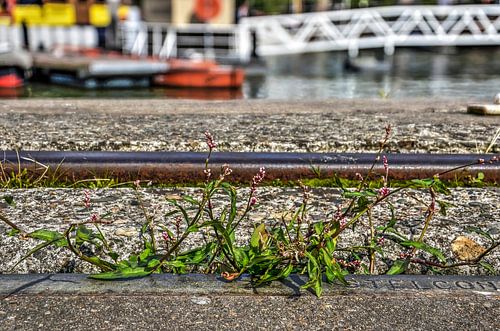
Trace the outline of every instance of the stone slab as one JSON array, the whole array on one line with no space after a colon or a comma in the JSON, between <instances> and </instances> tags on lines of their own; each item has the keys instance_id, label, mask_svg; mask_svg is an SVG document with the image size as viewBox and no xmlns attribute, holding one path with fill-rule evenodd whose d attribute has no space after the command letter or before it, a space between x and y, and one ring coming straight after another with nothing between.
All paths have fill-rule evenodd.
<instances>
[{"instance_id":1,"label":"stone slab","mask_svg":"<svg viewBox=\"0 0 500 331\"><path fill-rule=\"evenodd\" d=\"M481 115L500 115L500 105L496 104L490 104L492 105L487 104L483 105L476 104L472 104L467 107L467 112L469 113Z\"/></svg>"},{"instance_id":2,"label":"stone slab","mask_svg":"<svg viewBox=\"0 0 500 331\"><path fill-rule=\"evenodd\" d=\"M12 196L16 206L11 206L0 200L1 212L25 231L32 231L42 228L64 232L70 223L78 223L87 220L92 214L105 215L111 223L102 225L101 229L108 239L114 250L126 256L131 253L136 253L144 246L138 232L144 221L145 217L134 190L126 188L90 190L91 206L88 210L84 205L85 189L17 189L0 191L0 199L3 195ZM500 188L495 187L451 189L451 196L438 195L438 199L451 204L445 216L437 212L424 238L426 244L439 248L450 262L460 262L452 252L451 244L459 236L466 236L486 248L491 244L484 238L469 231L468 227L477 227L489 232L497 241L500 233ZM0 221L0 273L51 273L64 272L93 273L99 271L85 263L77 260L67 250L50 248L36 253L18 265L15 269L10 270L29 250L40 243L36 239L22 240L4 234L10 229ZM257 191L259 202L242 223L236 234L237 245L246 245L255 226L262 223L272 226L295 211L302 201L302 191L298 188L259 187ZM199 197L202 193L199 188L166 188L162 189L146 188L140 191L141 199L150 218L157 224L163 224L175 232L174 219L163 217L173 209L166 199L175 199L186 208L190 214L195 212L192 206L181 201L184 195ZM423 226L425 206L420 201L429 201L428 192L410 189L406 194L392 196L390 200L396 210L397 230L410 238L417 238ZM325 220L336 210L336 206L346 203L337 188L315 188L310 191L309 212L308 218L312 221ZM363 221L352 231L346 231L339 240L338 247L347 247L364 243L370 230L367 222ZM390 220L390 212L387 206L381 206L373 211L374 226L382 226ZM482 274L487 271L481 267L464 266L441 271L447 273ZM396 259L404 249L387 240L384 246L385 258ZM485 259L496 271L500 270L500 249L496 249ZM200 236L194 234L186 240L182 249L194 248L204 241ZM227 208L227 198L219 194L213 198L213 205L216 211ZM385 273L388 267L381 256L377 256L377 273ZM417 265L408 272L420 274L433 272L427 268ZM241 188L238 195L243 201L248 195L248 188ZM163 241L159 236L160 250L164 249ZM429 254L421 254L419 258L430 258Z\"/></svg>"},{"instance_id":3,"label":"stone slab","mask_svg":"<svg viewBox=\"0 0 500 331\"><path fill-rule=\"evenodd\" d=\"M336 99L317 102L257 100L247 101L207 102L183 100L147 100L122 99L118 100L52 99L0 100L0 150L31 150L172 151L207 151L203 133L207 129L213 133L218 143L218 151L309 152L377 152L386 124L391 123L394 131L387 148L387 152L479 153L488 147L500 124L499 116L474 116L466 112L466 104L455 100L438 100L430 98L398 100L346 100ZM490 152L495 153L500 151L498 142L491 147Z\"/></svg>"},{"instance_id":4,"label":"stone slab","mask_svg":"<svg viewBox=\"0 0 500 331\"><path fill-rule=\"evenodd\" d=\"M42 188L25 190L14 189L0 191L0 199L5 195L13 198L15 206L0 200L0 210L7 217L25 231L32 231L43 228L63 232L69 224L86 221L93 214L106 215L111 224L102 224L101 229L112 245L114 250L124 255L138 252L143 244L138 232L145 220L144 212L139 204L134 190L127 188L90 190L91 206L89 210L84 207L85 189L61 189ZM459 236L467 236L486 248L490 243L484 238L467 230L470 226L477 227L489 232L497 241L500 233L500 188L496 187L451 189L451 196L438 195L438 199L451 204L445 216L437 212L424 238L427 244L440 249L449 261L459 262L452 252L451 244ZM41 242L33 239L23 240L5 235L10 228L0 221L0 273L51 273L64 272L93 273L99 271L85 263L77 260L67 250L48 248L29 257L12 270L11 269L28 251ZM246 245L255 226L262 223L271 226L279 222L284 215L293 213L302 201L302 191L298 188L259 187L256 192L260 201L242 223L236 233L237 245ZM174 219L163 217L174 208L165 199L174 199L183 204L190 214L196 211L186 203L181 202L182 196L187 195L200 198L202 191L196 188L166 188L162 189L146 188L140 191L141 200L145 207L148 215L157 224L163 224L175 232ZM410 189L407 194L393 196L390 200L396 211L396 229L410 238L418 237L423 225L425 206L421 201L429 201L428 192ZM315 188L310 191L309 212L308 218L312 221L327 219L338 205L346 203L337 188ZM363 221L352 231L346 231L339 241L339 247L347 247L364 243L370 230L367 222ZM374 226L382 226L388 222L391 214L387 206L380 206L373 211ZM486 273L485 268L464 266L442 271L447 273L474 274ZM395 260L404 249L388 241L383 245L387 258ZM500 249L496 249L484 260L500 271ZM216 212L227 207L227 197L217 194L212 201ZM199 235L194 235L186 240L182 249L194 248L204 241ZM433 272L427 268L416 265L410 272L419 274ZM378 257L377 273L386 273L388 266ZM242 201L248 197L248 188L241 188L238 195ZM160 249L164 249L163 241L159 236ZM431 256L423 254L418 256L425 259Z\"/></svg>"},{"instance_id":5,"label":"stone slab","mask_svg":"<svg viewBox=\"0 0 500 331\"><path fill-rule=\"evenodd\" d=\"M53 330L72 329L108 329L125 330L141 328L218 330L223 329L245 330L294 329L328 329L373 330L415 329L466 330L475 329L492 330L499 329L498 314L500 310L500 277L414 276L349 276L350 286L326 285L323 297L317 298L309 292L299 289L306 279L301 276L293 276L282 282L273 282L270 286L254 289L250 285L248 276L231 283L222 281L215 276L195 275L156 275L141 279L116 282L107 282L91 280L80 274L37 274L33 275L0 275L0 323L4 330L49 328Z\"/></svg>"}]
</instances>

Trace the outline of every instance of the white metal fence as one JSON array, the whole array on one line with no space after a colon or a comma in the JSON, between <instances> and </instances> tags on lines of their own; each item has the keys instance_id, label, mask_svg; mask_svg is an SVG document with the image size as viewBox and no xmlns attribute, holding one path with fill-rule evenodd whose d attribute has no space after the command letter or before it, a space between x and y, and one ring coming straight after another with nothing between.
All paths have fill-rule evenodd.
<instances>
[{"instance_id":1,"label":"white metal fence","mask_svg":"<svg viewBox=\"0 0 500 331\"><path fill-rule=\"evenodd\" d=\"M161 58L181 57L199 54L206 58L239 58L249 50L242 49L242 43L246 43L245 36L240 35L240 27L237 25L215 25L193 24L182 26L177 26L160 23L137 23L135 22L131 24L125 23L120 26L123 52L141 56L148 55L157 56ZM246 29L243 33L249 33Z\"/></svg>"},{"instance_id":2,"label":"white metal fence","mask_svg":"<svg viewBox=\"0 0 500 331\"><path fill-rule=\"evenodd\" d=\"M259 39L257 53L261 55L271 55L338 50L348 50L351 56L356 56L359 49L370 48L385 48L386 53L391 54L397 46L430 46L489 45L500 45L500 5L471 5L467 6L404 6L380 7L301 14L255 17L245 18L240 24L248 29L255 30Z\"/></svg>"},{"instance_id":3,"label":"white metal fence","mask_svg":"<svg viewBox=\"0 0 500 331\"><path fill-rule=\"evenodd\" d=\"M395 47L410 46L500 45L500 5L468 5L466 6L407 6L379 7L288 15L253 17L245 18L237 25L211 25L195 24L180 26L157 23L146 23L138 21L125 22L120 25L119 34L124 52L142 56L150 55L166 58L199 54L207 58L230 58L245 61L249 60L252 50L252 31L256 34L257 53L261 56L324 51L347 50L351 56L356 56L360 48L384 48L387 54L392 54ZM34 51L42 45L46 50L56 43L92 47L97 45L97 33L93 27L75 27L66 28L48 27L33 27L29 29L30 48ZM0 44L9 44L15 47L22 46L22 35L21 28L17 26L1 26L0 31Z\"/></svg>"},{"instance_id":4,"label":"white metal fence","mask_svg":"<svg viewBox=\"0 0 500 331\"><path fill-rule=\"evenodd\" d=\"M42 49L48 50L57 45L66 45L84 47L96 47L98 39L96 29L91 26L78 26L64 27L42 26L32 26L27 29L30 50L35 51ZM23 48L24 40L22 28L20 25L6 26L2 25L0 28L0 44L8 45L8 48L14 49Z\"/></svg>"}]
</instances>

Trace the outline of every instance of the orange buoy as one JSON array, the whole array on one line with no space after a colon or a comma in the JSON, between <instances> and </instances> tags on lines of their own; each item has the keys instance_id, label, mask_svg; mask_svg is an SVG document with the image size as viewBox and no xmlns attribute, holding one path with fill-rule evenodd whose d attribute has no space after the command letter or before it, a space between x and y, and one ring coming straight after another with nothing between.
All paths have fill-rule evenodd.
<instances>
[{"instance_id":1,"label":"orange buoy","mask_svg":"<svg viewBox=\"0 0 500 331\"><path fill-rule=\"evenodd\" d=\"M220 0L196 0L194 9L194 13L198 19L205 22L218 16L221 10L221 4Z\"/></svg>"}]
</instances>

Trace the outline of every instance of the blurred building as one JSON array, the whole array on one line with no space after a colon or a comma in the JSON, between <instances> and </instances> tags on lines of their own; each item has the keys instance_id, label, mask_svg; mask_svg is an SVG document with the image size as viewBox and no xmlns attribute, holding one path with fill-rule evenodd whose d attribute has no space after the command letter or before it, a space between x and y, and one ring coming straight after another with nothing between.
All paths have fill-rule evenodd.
<instances>
[{"instance_id":1,"label":"blurred building","mask_svg":"<svg viewBox=\"0 0 500 331\"><path fill-rule=\"evenodd\" d=\"M137 2L141 9L144 20L151 22L167 22L177 24L199 23L228 24L234 23L235 9L235 0L141 0Z\"/></svg>"}]
</instances>

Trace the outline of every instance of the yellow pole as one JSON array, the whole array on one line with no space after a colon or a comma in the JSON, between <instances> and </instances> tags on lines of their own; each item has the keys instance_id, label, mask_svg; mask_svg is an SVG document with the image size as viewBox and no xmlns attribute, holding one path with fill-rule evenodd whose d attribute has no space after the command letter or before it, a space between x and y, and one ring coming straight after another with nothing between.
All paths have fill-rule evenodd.
<instances>
[{"instance_id":1,"label":"yellow pole","mask_svg":"<svg viewBox=\"0 0 500 331\"><path fill-rule=\"evenodd\" d=\"M302 0L293 0L293 12L296 13L301 13L302 11Z\"/></svg>"},{"instance_id":2,"label":"yellow pole","mask_svg":"<svg viewBox=\"0 0 500 331\"><path fill-rule=\"evenodd\" d=\"M331 1L329 0L319 0L317 4L317 9L318 11L322 11L329 10L330 9Z\"/></svg>"}]
</instances>

